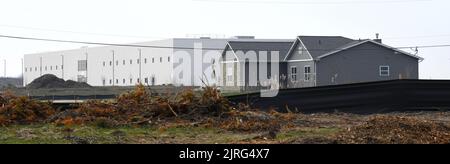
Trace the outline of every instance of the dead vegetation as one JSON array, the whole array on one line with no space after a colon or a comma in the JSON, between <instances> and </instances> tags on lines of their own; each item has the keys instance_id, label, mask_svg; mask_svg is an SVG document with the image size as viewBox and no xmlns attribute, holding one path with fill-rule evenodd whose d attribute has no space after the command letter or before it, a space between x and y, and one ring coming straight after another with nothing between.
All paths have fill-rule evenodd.
<instances>
[{"instance_id":1,"label":"dead vegetation","mask_svg":"<svg viewBox=\"0 0 450 164\"><path fill-rule=\"evenodd\" d=\"M168 122L189 122L196 126L209 127L219 127L226 130L243 132L266 131L277 131L283 126L289 124L289 119L283 118L285 115L275 112L268 113L252 110L244 105L240 105L236 108L231 105L226 98L224 98L216 88L210 87L205 87L201 93L195 93L192 89L188 89L180 93L173 97L167 96L151 96L150 90L142 85L138 85L135 90L124 94L120 96L113 102L91 101L84 103L79 109L61 112L50 120L58 125L68 126L92 124L101 127L133 126L152 125L158 124L162 125Z\"/></svg>"},{"instance_id":2,"label":"dead vegetation","mask_svg":"<svg viewBox=\"0 0 450 164\"><path fill-rule=\"evenodd\" d=\"M133 91L118 96L115 101L111 102L95 101L90 101L84 104L79 108L74 110L62 112L51 120L60 125L87 124L107 124L112 126L129 125L142 125L151 124L158 121L171 121L175 119L194 120L204 119L206 117L218 117L225 113L237 110L230 106L227 100L221 96L217 89L206 86L201 94L196 94L193 90L188 89L174 96L151 96L151 90L142 85L138 85Z\"/></svg>"},{"instance_id":3,"label":"dead vegetation","mask_svg":"<svg viewBox=\"0 0 450 164\"><path fill-rule=\"evenodd\" d=\"M408 117L390 116L376 116L365 123L365 124L351 128L339 135L338 135L337 139L339 142L353 144L450 144L450 126L446 125L445 124L427 120L422 120Z\"/></svg>"},{"instance_id":4,"label":"dead vegetation","mask_svg":"<svg viewBox=\"0 0 450 164\"><path fill-rule=\"evenodd\" d=\"M33 100L31 100L26 97L17 97L10 93L11 92L6 92L0 96L0 125L5 126L15 124L19 124L19 125L39 123L46 121L49 117L55 114L56 112L50 104L51 103L44 103Z\"/></svg>"}]
</instances>

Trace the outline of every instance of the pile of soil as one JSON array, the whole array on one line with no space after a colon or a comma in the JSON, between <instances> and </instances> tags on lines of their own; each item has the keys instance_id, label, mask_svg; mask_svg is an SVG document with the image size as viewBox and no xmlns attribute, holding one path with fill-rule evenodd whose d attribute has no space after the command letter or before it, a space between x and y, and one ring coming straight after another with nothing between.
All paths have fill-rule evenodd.
<instances>
[{"instance_id":1,"label":"pile of soil","mask_svg":"<svg viewBox=\"0 0 450 164\"><path fill-rule=\"evenodd\" d=\"M49 74L46 74L36 79L31 83L28 86L27 84L27 88L32 89L39 89L58 88L88 88L93 87L88 84L83 82L83 83L72 81L70 80L66 81L57 77L57 76Z\"/></svg>"},{"instance_id":2,"label":"pile of soil","mask_svg":"<svg viewBox=\"0 0 450 164\"><path fill-rule=\"evenodd\" d=\"M338 138L339 142L353 144L450 144L450 126L443 123L439 123L432 121L405 117L391 116L378 116L369 120L369 121L362 125L351 128L347 131L339 135Z\"/></svg>"}]
</instances>

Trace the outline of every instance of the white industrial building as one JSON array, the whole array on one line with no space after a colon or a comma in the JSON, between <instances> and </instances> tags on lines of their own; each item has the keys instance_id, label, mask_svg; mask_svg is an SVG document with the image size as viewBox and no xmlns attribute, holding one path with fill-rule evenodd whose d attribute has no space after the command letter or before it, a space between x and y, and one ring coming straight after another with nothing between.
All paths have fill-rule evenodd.
<instances>
[{"instance_id":1,"label":"white industrial building","mask_svg":"<svg viewBox=\"0 0 450 164\"><path fill-rule=\"evenodd\" d=\"M141 83L151 85L165 85L169 84L189 86L202 86L202 78L211 85L215 85L220 84L220 71L216 71L208 68L220 68L220 66L212 66L216 60L209 60L212 62L202 62L202 58L195 57L194 52L195 52L194 45L201 45L204 49L201 54L216 50L220 55L221 49L225 48L229 41L235 40L246 41L275 41L269 40L254 39L254 37L245 36L226 39L196 38L178 38L156 41L131 44L137 46L115 46L93 47L85 47L78 49L62 51L31 54L24 55L24 87L44 74L53 74L65 80L71 80L81 82L86 82L93 86L132 86ZM174 59L185 58L187 54L191 60L188 64L178 68L182 70L191 70L190 79L180 81L174 73L177 63ZM204 72L194 71L200 69Z\"/></svg>"}]
</instances>

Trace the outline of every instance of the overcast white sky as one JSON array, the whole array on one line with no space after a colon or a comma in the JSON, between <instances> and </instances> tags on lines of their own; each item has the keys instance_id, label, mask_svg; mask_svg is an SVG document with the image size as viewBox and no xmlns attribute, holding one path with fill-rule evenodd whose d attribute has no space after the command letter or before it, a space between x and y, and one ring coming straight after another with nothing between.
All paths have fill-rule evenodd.
<instances>
[{"instance_id":1,"label":"overcast white sky","mask_svg":"<svg viewBox=\"0 0 450 164\"><path fill-rule=\"evenodd\" d=\"M298 35L340 35L355 39L362 38L375 38L375 33L379 33L386 44L396 47L444 44L450 44L450 1L446 0L280 0L247 0L241 1L229 0L130 0L3 0L0 3L0 35L9 35L58 39L115 43L127 43L154 40L175 37L184 37L188 34L213 34L229 36L240 35L253 35L259 38L276 38L293 39ZM7 59L7 76L17 76L21 74L21 62L22 54L78 48L85 45L19 40L0 38L0 58ZM426 59L420 65L420 78L425 79L450 79L450 47L445 48L419 49L419 55ZM2 59L0 71L3 76L3 60Z\"/></svg>"}]
</instances>

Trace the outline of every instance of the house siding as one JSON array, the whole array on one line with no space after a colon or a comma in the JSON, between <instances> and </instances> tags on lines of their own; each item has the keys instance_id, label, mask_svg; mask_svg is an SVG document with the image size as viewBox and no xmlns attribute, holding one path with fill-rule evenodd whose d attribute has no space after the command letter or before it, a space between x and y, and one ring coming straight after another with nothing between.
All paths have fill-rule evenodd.
<instances>
[{"instance_id":1,"label":"house siding","mask_svg":"<svg viewBox=\"0 0 450 164\"><path fill-rule=\"evenodd\" d=\"M254 61L247 61L246 58L242 57L234 63L230 63L236 58L231 59L227 59L226 60L224 56L222 59L225 63L224 62L222 66L223 70L222 79L224 79L222 84L228 89L236 90L237 89L244 91L260 90L260 85L268 85L270 81L264 81L267 79L260 79L261 69L265 69L268 73L267 78L275 78L274 75L279 79L280 87L282 88L286 88L286 80L281 77L287 77L287 65L285 62L271 63L263 62L265 63ZM258 86L250 86L250 76L256 76ZM228 71L233 69L233 77L232 81L227 80ZM279 73L273 74L272 76L271 69L272 67L278 65ZM256 71L250 71L249 69L251 65L255 65L257 69ZM230 53L233 52L229 50L229 46L225 49ZM259 56L259 54L256 55Z\"/></svg>"},{"instance_id":2,"label":"house siding","mask_svg":"<svg viewBox=\"0 0 450 164\"><path fill-rule=\"evenodd\" d=\"M397 79L419 79L418 59L401 53L396 53L396 51L368 42L323 58L317 62L317 71L319 72L317 76L317 86L332 85L365 82L390 80ZM379 67L382 66L390 66L390 76L380 76Z\"/></svg>"},{"instance_id":3,"label":"house siding","mask_svg":"<svg viewBox=\"0 0 450 164\"><path fill-rule=\"evenodd\" d=\"M289 77L288 84L287 88L297 88L310 87L314 87L315 85L315 65L314 61L303 61L301 62L289 62L287 65L288 73ZM306 80L305 78L305 74L304 70L305 66L310 66L311 68L311 76L310 80ZM292 74L293 76L291 69L293 67L297 67L297 80L292 79Z\"/></svg>"}]
</instances>

